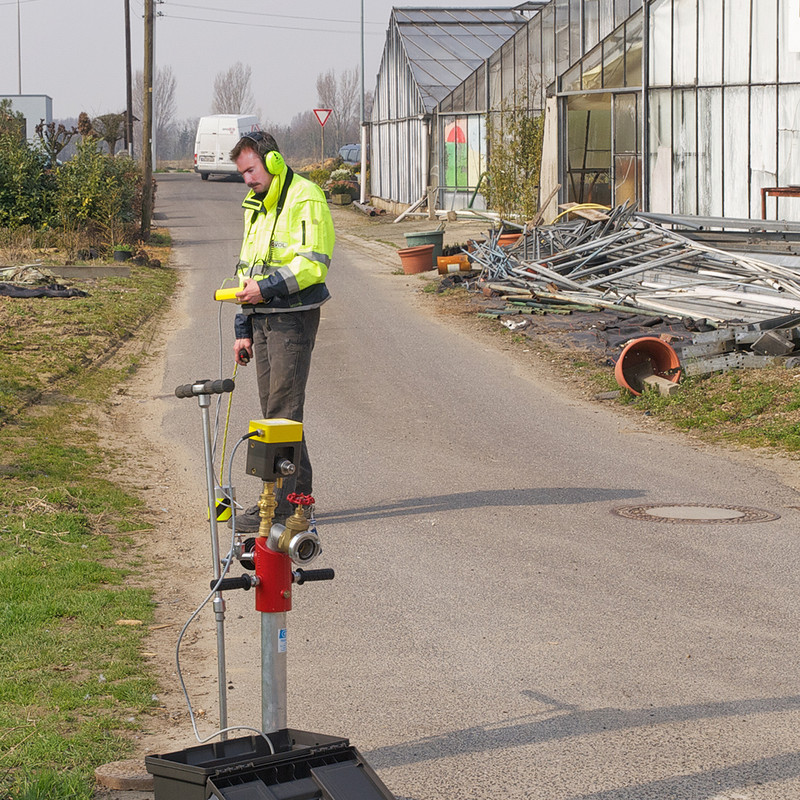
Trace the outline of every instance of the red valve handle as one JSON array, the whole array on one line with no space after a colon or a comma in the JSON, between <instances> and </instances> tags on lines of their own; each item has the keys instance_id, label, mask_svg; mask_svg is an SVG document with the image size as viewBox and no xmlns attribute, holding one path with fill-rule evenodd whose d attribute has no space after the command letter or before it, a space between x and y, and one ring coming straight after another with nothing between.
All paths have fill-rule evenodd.
<instances>
[{"instance_id":1,"label":"red valve handle","mask_svg":"<svg viewBox=\"0 0 800 800\"><path fill-rule=\"evenodd\" d=\"M296 505L309 506L315 503L313 496L294 493L290 493L286 498L288 502Z\"/></svg>"}]
</instances>

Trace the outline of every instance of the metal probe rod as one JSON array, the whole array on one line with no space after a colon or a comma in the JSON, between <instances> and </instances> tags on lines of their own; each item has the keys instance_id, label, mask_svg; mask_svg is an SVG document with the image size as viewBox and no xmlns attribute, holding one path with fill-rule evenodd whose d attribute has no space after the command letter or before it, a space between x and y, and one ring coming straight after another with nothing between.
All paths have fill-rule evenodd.
<instances>
[{"instance_id":1,"label":"metal probe rod","mask_svg":"<svg viewBox=\"0 0 800 800\"><path fill-rule=\"evenodd\" d=\"M204 445L211 539L214 583L218 581L221 576L218 535L216 515L214 510L216 502L209 411L211 400L209 394L199 394L198 399L203 419ZM227 739L227 733L223 730L228 727L227 718L227 690L224 625L225 615L225 604L221 591L217 590L213 600L213 606L216 624L218 676L220 726L222 740Z\"/></svg>"}]
</instances>

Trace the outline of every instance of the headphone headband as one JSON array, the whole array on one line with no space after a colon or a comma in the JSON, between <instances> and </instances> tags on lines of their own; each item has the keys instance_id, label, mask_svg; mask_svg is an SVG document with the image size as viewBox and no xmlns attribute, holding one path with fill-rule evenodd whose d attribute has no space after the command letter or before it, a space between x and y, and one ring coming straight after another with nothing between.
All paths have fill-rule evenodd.
<instances>
[{"instance_id":1,"label":"headphone headband","mask_svg":"<svg viewBox=\"0 0 800 800\"><path fill-rule=\"evenodd\" d=\"M285 162L280 152L276 149L270 149L262 154L259 152L263 160L265 167L269 173L274 175L282 172L285 166ZM270 144L267 140L267 135L260 131L254 131L243 134L243 138L246 138L259 144L265 143L269 148Z\"/></svg>"}]
</instances>

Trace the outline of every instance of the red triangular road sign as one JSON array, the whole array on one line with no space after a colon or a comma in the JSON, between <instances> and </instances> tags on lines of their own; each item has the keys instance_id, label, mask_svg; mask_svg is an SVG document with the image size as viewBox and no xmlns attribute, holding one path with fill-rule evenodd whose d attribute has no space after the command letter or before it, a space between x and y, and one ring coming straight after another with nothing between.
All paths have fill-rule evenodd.
<instances>
[{"instance_id":1,"label":"red triangular road sign","mask_svg":"<svg viewBox=\"0 0 800 800\"><path fill-rule=\"evenodd\" d=\"M332 109L314 109L314 113L318 120L321 126L325 127L324 126L332 112Z\"/></svg>"}]
</instances>

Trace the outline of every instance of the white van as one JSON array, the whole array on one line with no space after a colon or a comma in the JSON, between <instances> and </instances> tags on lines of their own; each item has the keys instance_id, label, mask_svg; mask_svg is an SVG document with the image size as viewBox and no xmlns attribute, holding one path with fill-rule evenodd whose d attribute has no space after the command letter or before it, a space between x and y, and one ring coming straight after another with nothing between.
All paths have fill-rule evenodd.
<instances>
[{"instance_id":1,"label":"white van","mask_svg":"<svg viewBox=\"0 0 800 800\"><path fill-rule=\"evenodd\" d=\"M237 173L236 166L229 158L229 153L244 134L261 130L257 116L247 115L220 114L202 117L199 121L195 144L194 159L194 170L201 175L202 180L207 180L211 174L229 175Z\"/></svg>"}]
</instances>

